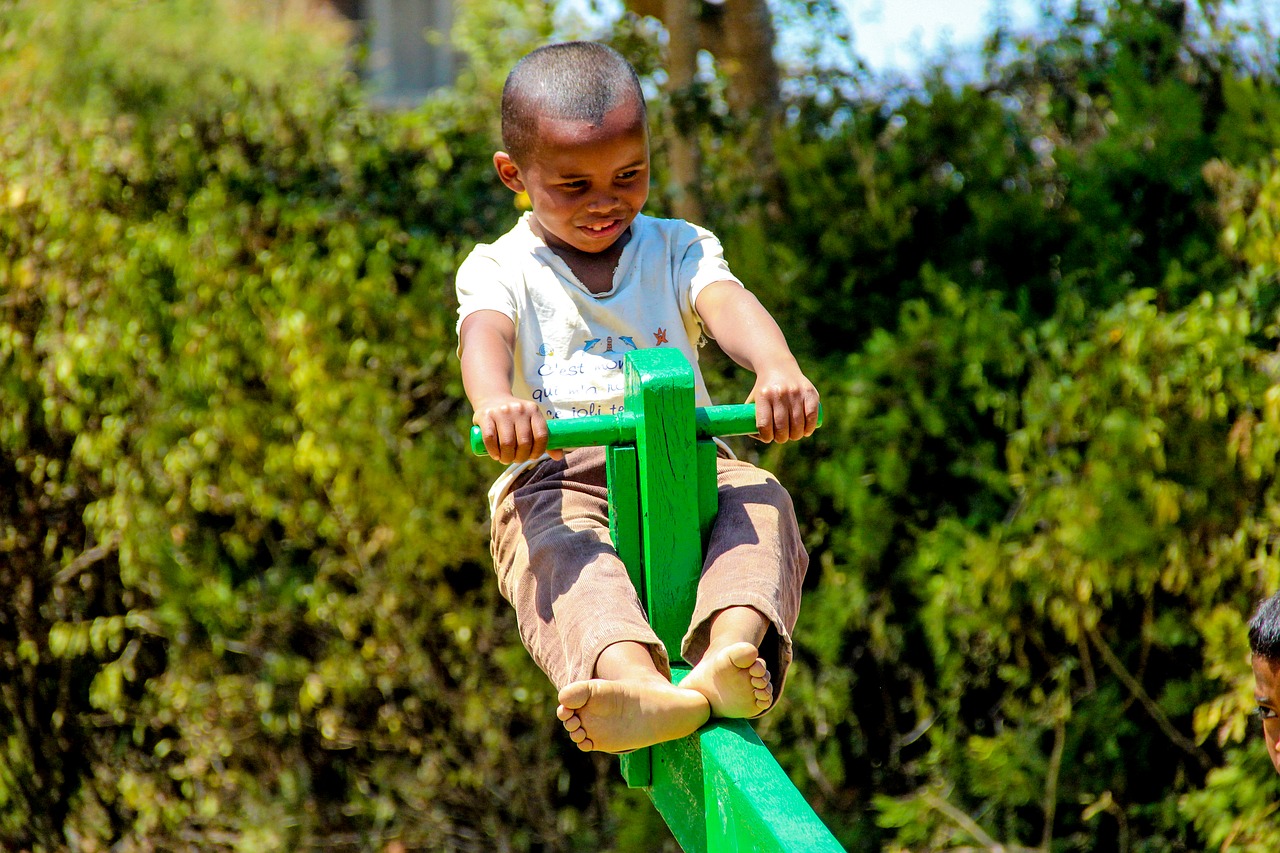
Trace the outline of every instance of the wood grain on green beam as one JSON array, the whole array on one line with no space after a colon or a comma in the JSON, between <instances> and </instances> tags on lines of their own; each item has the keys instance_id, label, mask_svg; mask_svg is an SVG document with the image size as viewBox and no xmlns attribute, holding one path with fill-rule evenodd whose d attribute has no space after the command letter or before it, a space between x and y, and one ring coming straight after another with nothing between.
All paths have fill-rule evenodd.
<instances>
[{"instance_id":1,"label":"wood grain on green beam","mask_svg":"<svg viewBox=\"0 0 1280 853\"><path fill-rule=\"evenodd\" d=\"M681 660L681 643L693 613L702 564L701 536L695 521L699 518L694 420L695 399L692 369L683 354L673 349L653 349L636 352L625 361L626 410L635 423L641 502L641 539L643 543L645 583L650 622L673 663Z\"/></svg>"}]
</instances>

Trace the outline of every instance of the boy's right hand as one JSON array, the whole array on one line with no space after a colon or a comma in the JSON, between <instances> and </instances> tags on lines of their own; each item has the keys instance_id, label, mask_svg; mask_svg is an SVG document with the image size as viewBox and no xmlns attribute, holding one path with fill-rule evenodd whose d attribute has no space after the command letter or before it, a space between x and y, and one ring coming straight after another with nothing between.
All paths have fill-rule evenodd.
<instances>
[{"instance_id":1,"label":"boy's right hand","mask_svg":"<svg viewBox=\"0 0 1280 853\"><path fill-rule=\"evenodd\" d=\"M563 450L547 450L548 432L547 423L541 407L531 401L512 396L483 401L478 404L472 422L480 428L485 447L490 457L505 464L520 462L538 458L545 453L556 459L563 458Z\"/></svg>"},{"instance_id":2,"label":"boy's right hand","mask_svg":"<svg viewBox=\"0 0 1280 853\"><path fill-rule=\"evenodd\" d=\"M516 331L512 320L499 311L481 310L467 315L460 327L460 351L463 385L474 409L473 424L479 427L489 456L506 464L525 461L547 454L548 429L544 413L533 401L515 396L512 392L512 377ZM552 458L563 458L563 451L548 451Z\"/></svg>"}]
</instances>

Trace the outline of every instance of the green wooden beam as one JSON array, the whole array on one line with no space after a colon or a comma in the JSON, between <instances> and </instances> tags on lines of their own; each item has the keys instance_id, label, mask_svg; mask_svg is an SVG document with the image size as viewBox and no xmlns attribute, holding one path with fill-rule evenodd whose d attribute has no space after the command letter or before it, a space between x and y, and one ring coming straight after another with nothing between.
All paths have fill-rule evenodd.
<instances>
[{"instance_id":1,"label":"green wooden beam","mask_svg":"<svg viewBox=\"0 0 1280 853\"><path fill-rule=\"evenodd\" d=\"M711 722L690 737L651 746L649 796L685 853L843 853L843 849L803 797L746 720L719 720ZM672 675L678 683L688 672L688 668L676 667Z\"/></svg>"},{"instance_id":2,"label":"green wooden beam","mask_svg":"<svg viewBox=\"0 0 1280 853\"><path fill-rule=\"evenodd\" d=\"M844 849L825 827L745 720L723 720L710 723L693 736L653 747L654 783L648 794L685 852L696 853L844 853Z\"/></svg>"},{"instance_id":3,"label":"green wooden beam","mask_svg":"<svg viewBox=\"0 0 1280 853\"><path fill-rule=\"evenodd\" d=\"M821 821L750 726L745 720L723 720L703 729L697 736L701 743L706 805L707 849L719 853L750 851L754 853L844 853L844 849Z\"/></svg>"}]
</instances>

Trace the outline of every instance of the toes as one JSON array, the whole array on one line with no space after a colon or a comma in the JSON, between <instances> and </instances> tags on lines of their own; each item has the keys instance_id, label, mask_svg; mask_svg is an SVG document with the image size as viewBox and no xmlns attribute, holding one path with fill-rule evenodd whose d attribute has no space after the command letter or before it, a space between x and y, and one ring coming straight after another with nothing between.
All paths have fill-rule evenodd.
<instances>
[{"instance_id":1,"label":"toes","mask_svg":"<svg viewBox=\"0 0 1280 853\"><path fill-rule=\"evenodd\" d=\"M750 675L755 678L767 677L768 673L767 667L763 659L757 657L748 670Z\"/></svg>"},{"instance_id":2,"label":"toes","mask_svg":"<svg viewBox=\"0 0 1280 853\"><path fill-rule=\"evenodd\" d=\"M763 663L760 659L758 649L749 643L741 642L729 647L729 657L734 666L739 669L750 669L758 661L763 668Z\"/></svg>"},{"instance_id":3,"label":"toes","mask_svg":"<svg viewBox=\"0 0 1280 853\"><path fill-rule=\"evenodd\" d=\"M594 744L588 736L582 720L577 711L585 706L591 697L591 688L587 682L576 682L563 688L558 694L559 704L555 713L570 738L581 751L588 752L594 750Z\"/></svg>"},{"instance_id":4,"label":"toes","mask_svg":"<svg viewBox=\"0 0 1280 853\"><path fill-rule=\"evenodd\" d=\"M594 746L581 722L580 718L575 715L564 721L564 727L572 742L582 751L591 751Z\"/></svg>"},{"instance_id":5,"label":"toes","mask_svg":"<svg viewBox=\"0 0 1280 853\"><path fill-rule=\"evenodd\" d=\"M558 698L560 705L571 711L579 709L586 705L591 695L590 685L584 681L579 681L568 685L559 691Z\"/></svg>"}]
</instances>

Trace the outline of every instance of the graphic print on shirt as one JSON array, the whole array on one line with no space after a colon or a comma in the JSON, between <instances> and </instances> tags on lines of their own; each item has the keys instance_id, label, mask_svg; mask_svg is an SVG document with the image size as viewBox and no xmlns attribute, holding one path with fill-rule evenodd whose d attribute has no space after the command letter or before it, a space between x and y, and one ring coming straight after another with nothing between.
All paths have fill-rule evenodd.
<instances>
[{"instance_id":1,"label":"graphic print on shirt","mask_svg":"<svg viewBox=\"0 0 1280 853\"><path fill-rule=\"evenodd\" d=\"M604 414L616 414L623 410L622 399L624 391L623 366L626 353L639 348L631 336L607 334L599 337L588 337L576 351L570 345L568 358L558 358L553 347L543 344L536 351L545 359L537 372L542 385L533 389L533 400L543 406L548 419Z\"/></svg>"},{"instance_id":2,"label":"graphic print on shirt","mask_svg":"<svg viewBox=\"0 0 1280 853\"><path fill-rule=\"evenodd\" d=\"M603 340L605 341L605 350L600 354L608 357L615 357L621 355L625 355L625 352L620 353L614 349L613 340L614 336L608 336L605 338L592 338L586 341L582 347L582 352L592 352L597 345ZM626 345L632 350L638 349L638 347L634 342L633 338L629 336L619 335L617 340Z\"/></svg>"}]
</instances>

